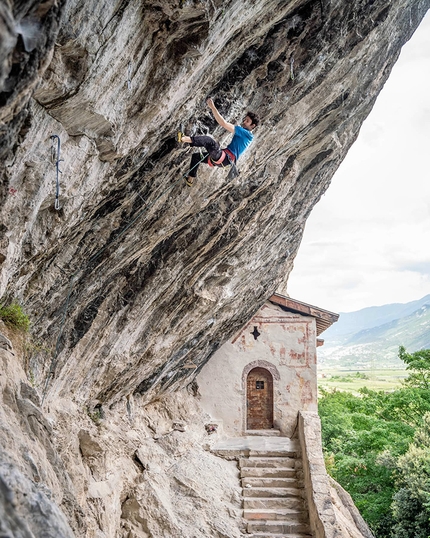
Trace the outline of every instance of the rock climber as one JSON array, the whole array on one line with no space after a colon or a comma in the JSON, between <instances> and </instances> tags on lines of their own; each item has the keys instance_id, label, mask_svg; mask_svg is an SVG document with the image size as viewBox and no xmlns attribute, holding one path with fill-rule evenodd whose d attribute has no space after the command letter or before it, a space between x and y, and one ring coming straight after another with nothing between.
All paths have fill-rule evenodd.
<instances>
[{"instance_id":1,"label":"rock climber","mask_svg":"<svg viewBox=\"0 0 430 538\"><path fill-rule=\"evenodd\" d=\"M187 136L180 132L178 134L178 142L188 143L193 147L204 147L207 153L202 156L198 153L192 154L190 169L185 179L188 186L192 186L197 174L197 169L201 163L205 163L212 167L214 166L221 167L231 166L233 170L237 173L235 165L239 157L247 148L253 140L252 130L259 124L259 118L257 114L249 111L244 118L241 126L227 122L221 115L217 109L212 99L209 98L206 103L211 110L215 119L219 125L234 135L230 143L226 148L222 149L217 141L211 136L202 135L200 136Z\"/></svg>"}]
</instances>

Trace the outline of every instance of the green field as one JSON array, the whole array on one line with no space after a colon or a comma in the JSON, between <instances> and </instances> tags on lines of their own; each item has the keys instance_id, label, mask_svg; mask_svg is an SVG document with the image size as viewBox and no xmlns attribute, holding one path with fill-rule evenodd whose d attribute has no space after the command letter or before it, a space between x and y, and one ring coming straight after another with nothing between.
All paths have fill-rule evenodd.
<instances>
[{"instance_id":1,"label":"green field","mask_svg":"<svg viewBox=\"0 0 430 538\"><path fill-rule=\"evenodd\" d=\"M401 387L401 382L408 374L405 369L367 369L369 370L322 368L318 370L318 387L328 390L338 390L347 391L357 395L360 388L366 387L372 390L392 391Z\"/></svg>"}]
</instances>

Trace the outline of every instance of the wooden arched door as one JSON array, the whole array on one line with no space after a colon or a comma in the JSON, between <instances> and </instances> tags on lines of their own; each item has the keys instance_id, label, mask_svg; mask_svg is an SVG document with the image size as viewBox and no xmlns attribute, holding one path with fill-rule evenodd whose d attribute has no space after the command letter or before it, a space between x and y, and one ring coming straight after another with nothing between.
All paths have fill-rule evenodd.
<instances>
[{"instance_id":1,"label":"wooden arched door","mask_svg":"<svg viewBox=\"0 0 430 538\"><path fill-rule=\"evenodd\" d=\"M271 429L273 426L273 376L266 368L256 367L249 372L247 378L247 429L251 430L258 429Z\"/></svg>"}]
</instances>

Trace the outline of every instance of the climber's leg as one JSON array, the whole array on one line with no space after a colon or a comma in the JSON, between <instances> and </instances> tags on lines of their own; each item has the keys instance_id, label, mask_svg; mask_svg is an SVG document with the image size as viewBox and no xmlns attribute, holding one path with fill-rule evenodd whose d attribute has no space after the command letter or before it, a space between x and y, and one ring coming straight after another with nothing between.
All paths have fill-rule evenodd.
<instances>
[{"instance_id":1,"label":"climber's leg","mask_svg":"<svg viewBox=\"0 0 430 538\"><path fill-rule=\"evenodd\" d=\"M199 135L201 136L183 137L181 139L185 142L184 138L189 139L192 147L204 147L213 161L219 160L221 156L221 149L219 143L215 139L210 136L204 135Z\"/></svg>"},{"instance_id":2,"label":"climber's leg","mask_svg":"<svg viewBox=\"0 0 430 538\"><path fill-rule=\"evenodd\" d=\"M191 186L193 182L194 178L196 178L197 174L197 171L200 164L203 163L207 164L208 163L209 155L208 153L202 156L200 153L193 153L191 157L190 169L189 170L187 175L188 177L187 181L187 185Z\"/></svg>"}]
</instances>

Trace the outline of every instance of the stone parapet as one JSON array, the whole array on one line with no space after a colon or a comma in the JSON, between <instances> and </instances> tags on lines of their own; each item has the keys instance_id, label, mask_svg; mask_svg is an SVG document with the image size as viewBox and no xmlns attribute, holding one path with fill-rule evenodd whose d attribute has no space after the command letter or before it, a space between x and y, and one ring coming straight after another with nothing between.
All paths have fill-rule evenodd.
<instances>
[{"instance_id":1,"label":"stone parapet","mask_svg":"<svg viewBox=\"0 0 430 538\"><path fill-rule=\"evenodd\" d=\"M303 464L303 474L305 490L305 497L308 505L310 525L315 538L335 538L339 537L358 538L373 538L372 534L354 504L350 496L327 474L323 457L321 434L321 423L318 414L313 412L298 412L298 435L301 448Z\"/></svg>"},{"instance_id":2,"label":"stone parapet","mask_svg":"<svg viewBox=\"0 0 430 538\"><path fill-rule=\"evenodd\" d=\"M308 504L310 519L310 526L316 538L332 538L344 536L337 522L331 498L329 479L325 467L322 450L321 435L321 423L318 414L313 412L299 412L298 432L302 454L304 480L306 500Z\"/></svg>"}]
</instances>

